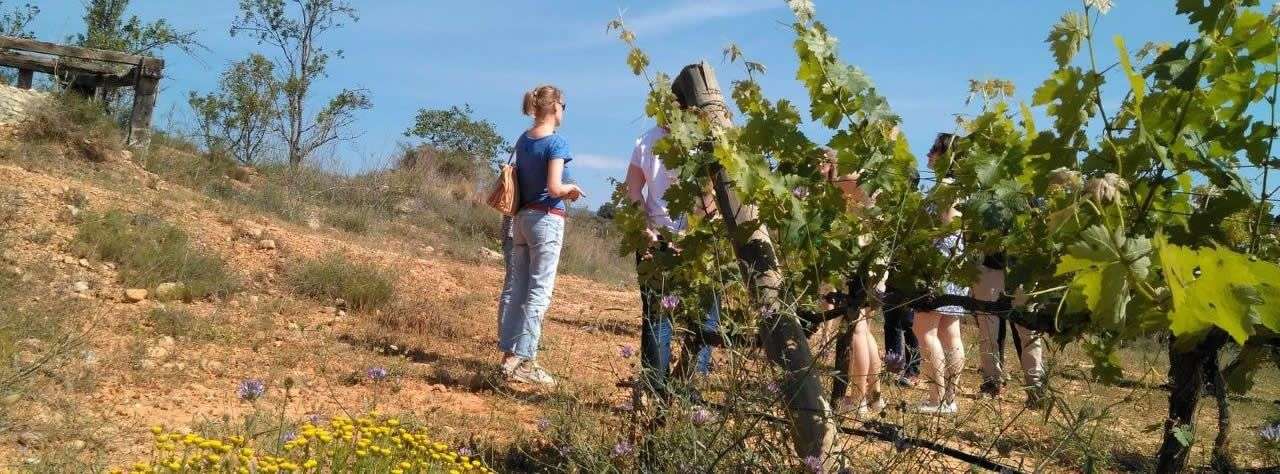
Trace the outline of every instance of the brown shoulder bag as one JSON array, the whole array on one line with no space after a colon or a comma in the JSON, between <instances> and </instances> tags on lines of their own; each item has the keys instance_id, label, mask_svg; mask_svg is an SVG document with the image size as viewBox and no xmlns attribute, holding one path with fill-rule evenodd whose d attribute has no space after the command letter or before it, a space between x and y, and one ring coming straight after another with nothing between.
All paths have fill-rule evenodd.
<instances>
[{"instance_id":1,"label":"brown shoulder bag","mask_svg":"<svg viewBox=\"0 0 1280 474\"><path fill-rule=\"evenodd\" d=\"M519 197L518 182L514 162L516 156L514 148L508 160L502 167L499 172L494 186L487 200L488 205L506 216L512 216L518 211L517 206Z\"/></svg>"}]
</instances>

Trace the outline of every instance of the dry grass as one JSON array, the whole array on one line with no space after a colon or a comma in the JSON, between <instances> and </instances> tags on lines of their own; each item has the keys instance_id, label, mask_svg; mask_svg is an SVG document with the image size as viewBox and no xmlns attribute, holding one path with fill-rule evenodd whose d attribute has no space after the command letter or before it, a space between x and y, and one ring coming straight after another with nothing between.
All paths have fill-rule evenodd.
<instances>
[{"instance_id":1,"label":"dry grass","mask_svg":"<svg viewBox=\"0 0 1280 474\"><path fill-rule=\"evenodd\" d=\"M351 262L340 254L327 254L319 259L305 261L298 264L289 272L288 278L293 288L298 293L328 303L340 298L352 309L358 311L370 311L384 307L392 302L394 297L393 277L380 267Z\"/></svg>"},{"instance_id":2,"label":"dry grass","mask_svg":"<svg viewBox=\"0 0 1280 474\"><path fill-rule=\"evenodd\" d=\"M87 212L80 221L73 245L78 254L115 262L121 266L122 282L132 288L154 288L163 282L181 282L185 300L210 296L226 296L233 292L238 286L219 257L207 254L194 247L185 232L154 217L140 214L132 215L120 210L112 210L102 214Z\"/></svg>"},{"instance_id":3,"label":"dry grass","mask_svg":"<svg viewBox=\"0 0 1280 474\"><path fill-rule=\"evenodd\" d=\"M41 103L32 106L28 115L18 128L18 137L28 143L58 147L68 154L93 162L104 162L119 154L123 147L122 137L110 116L103 109L101 105L68 93L55 93Z\"/></svg>"}]
</instances>

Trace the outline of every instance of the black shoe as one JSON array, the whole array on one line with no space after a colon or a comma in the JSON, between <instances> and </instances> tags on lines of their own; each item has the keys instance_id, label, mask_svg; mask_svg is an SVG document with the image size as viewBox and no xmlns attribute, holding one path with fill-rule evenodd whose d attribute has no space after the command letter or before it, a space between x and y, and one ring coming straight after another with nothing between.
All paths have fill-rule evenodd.
<instances>
[{"instance_id":1,"label":"black shoe","mask_svg":"<svg viewBox=\"0 0 1280 474\"><path fill-rule=\"evenodd\" d=\"M984 396L992 398L999 398L1003 391L1003 384L996 381L984 381L980 387L980 393Z\"/></svg>"}]
</instances>

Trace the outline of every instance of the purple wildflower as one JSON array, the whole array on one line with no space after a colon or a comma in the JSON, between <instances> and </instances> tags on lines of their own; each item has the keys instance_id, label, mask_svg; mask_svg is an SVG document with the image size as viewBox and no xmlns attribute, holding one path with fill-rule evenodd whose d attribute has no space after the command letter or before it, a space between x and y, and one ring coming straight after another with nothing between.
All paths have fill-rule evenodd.
<instances>
[{"instance_id":1,"label":"purple wildflower","mask_svg":"<svg viewBox=\"0 0 1280 474\"><path fill-rule=\"evenodd\" d=\"M368 369L366 373L367 377L371 380L377 382L385 380L388 376L388 369L381 367L374 367Z\"/></svg>"},{"instance_id":2,"label":"purple wildflower","mask_svg":"<svg viewBox=\"0 0 1280 474\"><path fill-rule=\"evenodd\" d=\"M461 456L469 457L473 455L473 454L472 450L466 447L462 447L458 449L457 453Z\"/></svg>"},{"instance_id":3,"label":"purple wildflower","mask_svg":"<svg viewBox=\"0 0 1280 474\"><path fill-rule=\"evenodd\" d=\"M703 407L697 407L692 413L690 419L696 425L702 425L712 421L713 417L712 413Z\"/></svg>"},{"instance_id":4,"label":"purple wildflower","mask_svg":"<svg viewBox=\"0 0 1280 474\"><path fill-rule=\"evenodd\" d=\"M1260 432L1260 436L1264 441L1275 443L1280 442L1280 423L1277 423L1263 428Z\"/></svg>"},{"instance_id":5,"label":"purple wildflower","mask_svg":"<svg viewBox=\"0 0 1280 474\"><path fill-rule=\"evenodd\" d=\"M770 318L775 315L775 311L772 307L765 305L766 306L761 306L760 311L761 317L766 318Z\"/></svg>"},{"instance_id":6,"label":"purple wildflower","mask_svg":"<svg viewBox=\"0 0 1280 474\"><path fill-rule=\"evenodd\" d=\"M618 406L618 409L625 412L629 412L634 411L634 406L631 401L627 401L622 403Z\"/></svg>"},{"instance_id":7,"label":"purple wildflower","mask_svg":"<svg viewBox=\"0 0 1280 474\"><path fill-rule=\"evenodd\" d=\"M680 302L680 298L675 295L666 295L661 298L661 307L667 311L671 311L677 308Z\"/></svg>"},{"instance_id":8,"label":"purple wildflower","mask_svg":"<svg viewBox=\"0 0 1280 474\"><path fill-rule=\"evenodd\" d=\"M885 370L892 373L896 373L902 371L905 367L905 359L901 353L894 351L887 351L884 360Z\"/></svg>"},{"instance_id":9,"label":"purple wildflower","mask_svg":"<svg viewBox=\"0 0 1280 474\"><path fill-rule=\"evenodd\" d=\"M244 401L253 401L262 397L265 393L266 389L265 385L261 380L253 379L248 379L241 382L237 392L240 399Z\"/></svg>"},{"instance_id":10,"label":"purple wildflower","mask_svg":"<svg viewBox=\"0 0 1280 474\"><path fill-rule=\"evenodd\" d=\"M619 355L623 358L629 358L633 356L635 352L634 348L629 345L621 345L619 348Z\"/></svg>"},{"instance_id":11,"label":"purple wildflower","mask_svg":"<svg viewBox=\"0 0 1280 474\"><path fill-rule=\"evenodd\" d=\"M538 430L544 432L548 431L551 427L551 421L545 418L539 418L536 423Z\"/></svg>"},{"instance_id":12,"label":"purple wildflower","mask_svg":"<svg viewBox=\"0 0 1280 474\"><path fill-rule=\"evenodd\" d=\"M823 467L822 462L820 458L816 456L809 456L804 459L805 466L809 468L811 472L815 473L823 473Z\"/></svg>"},{"instance_id":13,"label":"purple wildflower","mask_svg":"<svg viewBox=\"0 0 1280 474\"><path fill-rule=\"evenodd\" d=\"M287 443L292 441L296 439L297 435L296 431L290 430L281 434L280 439L281 443Z\"/></svg>"},{"instance_id":14,"label":"purple wildflower","mask_svg":"<svg viewBox=\"0 0 1280 474\"><path fill-rule=\"evenodd\" d=\"M792 194L799 199L805 199L809 194L809 190L804 187L797 187L792 190Z\"/></svg>"},{"instance_id":15,"label":"purple wildflower","mask_svg":"<svg viewBox=\"0 0 1280 474\"><path fill-rule=\"evenodd\" d=\"M629 442L624 440L619 442L614 446L613 452L615 456L626 456L631 454L634 450L634 446Z\"/></svg>"},{"instance_id":16,"label":"purple wildflower","mask_svg":"<svg viewBox=\"0 0 1280 474\"><path fill-rule=\"evenodd\" d=\"M775 382L770 382L766 387L766 391L770 394L777 395L780 391L780 386Z\"/></svg>"}]
</instances>

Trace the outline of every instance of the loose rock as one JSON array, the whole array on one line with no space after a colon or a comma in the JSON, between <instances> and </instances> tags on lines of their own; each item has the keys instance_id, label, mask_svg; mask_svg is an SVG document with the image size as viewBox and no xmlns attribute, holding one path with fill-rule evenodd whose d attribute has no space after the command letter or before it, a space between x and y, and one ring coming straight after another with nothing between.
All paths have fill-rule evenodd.
<instances>
[{"instance_id":1,"label":"loose rock","mask_svg":"<svg viewBox=\"0 0 1280 474\"><path fill-rule=\"evenodd\" d=\"M239 236L243 236L255 239L262 239L265 232L263 227L246 220L236 221L234 225L235 232Z\"/></svg>"},{"instance_id":2,"label":"loose rock","mask_svg":"<svg viewBox=\"0 0 1280 474\"><path fill-rule=\"evenodd\" d=\"M258 244L258 248L264 250L273 250L277 248L277 244L276 244L275 240L267 239L263 239L265 240L260 240Z\"/></svg>"},{"instance_id":3,"label":"loose rock","mask_svg":"<svg viewBox=\"0 0 1280 474\"><path fill-rule=\"evenodd\" d=\"M181 299L185 290L183 283L173 282L166 282L158 285L155 292L156 299L163 301L171 301Z\"/></svg>"},{"instance_id":4,"label":"loose rock","mask_svg":"<svg viewBox=\"0 0 1280 474\"><path fill-rule=\"evenodd\" d=\"M30 448L38 445L44 438L36 433L25 431L18 435L18 441L20 445Z\"/></svg>"},{"instance_id":5,"label":"loose rock","mask_svg":"<svg viewBox=\"0 0 1280 474\"><path fill-rule=\"evenodd\" d=\"M483 258L494 260L502 260L503 256L500 252L487 248L481 248L478 253Z\"/></svg>"},{"instance_id":6,"label":"loose rock","mask_svg":"<svg viewBox=\"0 0 1280 474\"><path fill-rule=\"evenodd\" d=\"M166 358L170 354L170 350L165 347L157 345L149 347L146 352L147 353L147 357L153 360L161 360Z\"/></svg>"},{"instance_id":7,"label":"loose rock","mask_svg":"<svg viewBox=\"0 0 1280 474\"><path fill-rule=\"evenodd\" d=\"M147 298L148 294L148 290L144 289L125 289L124 293L126 301L133 303L141 302Z\"/></svg>"},{"instance_id":8,"label":"loose rock","mask_svg":"<svg viewBox=\"0 0 1280 474\"><path fill-rule=\"evenodd\" d=\"M89 291L90 287L89 283L85 281L78 281L73 284L72 288L75 293L84 293Z\"/></svg>"}]
</instances>

